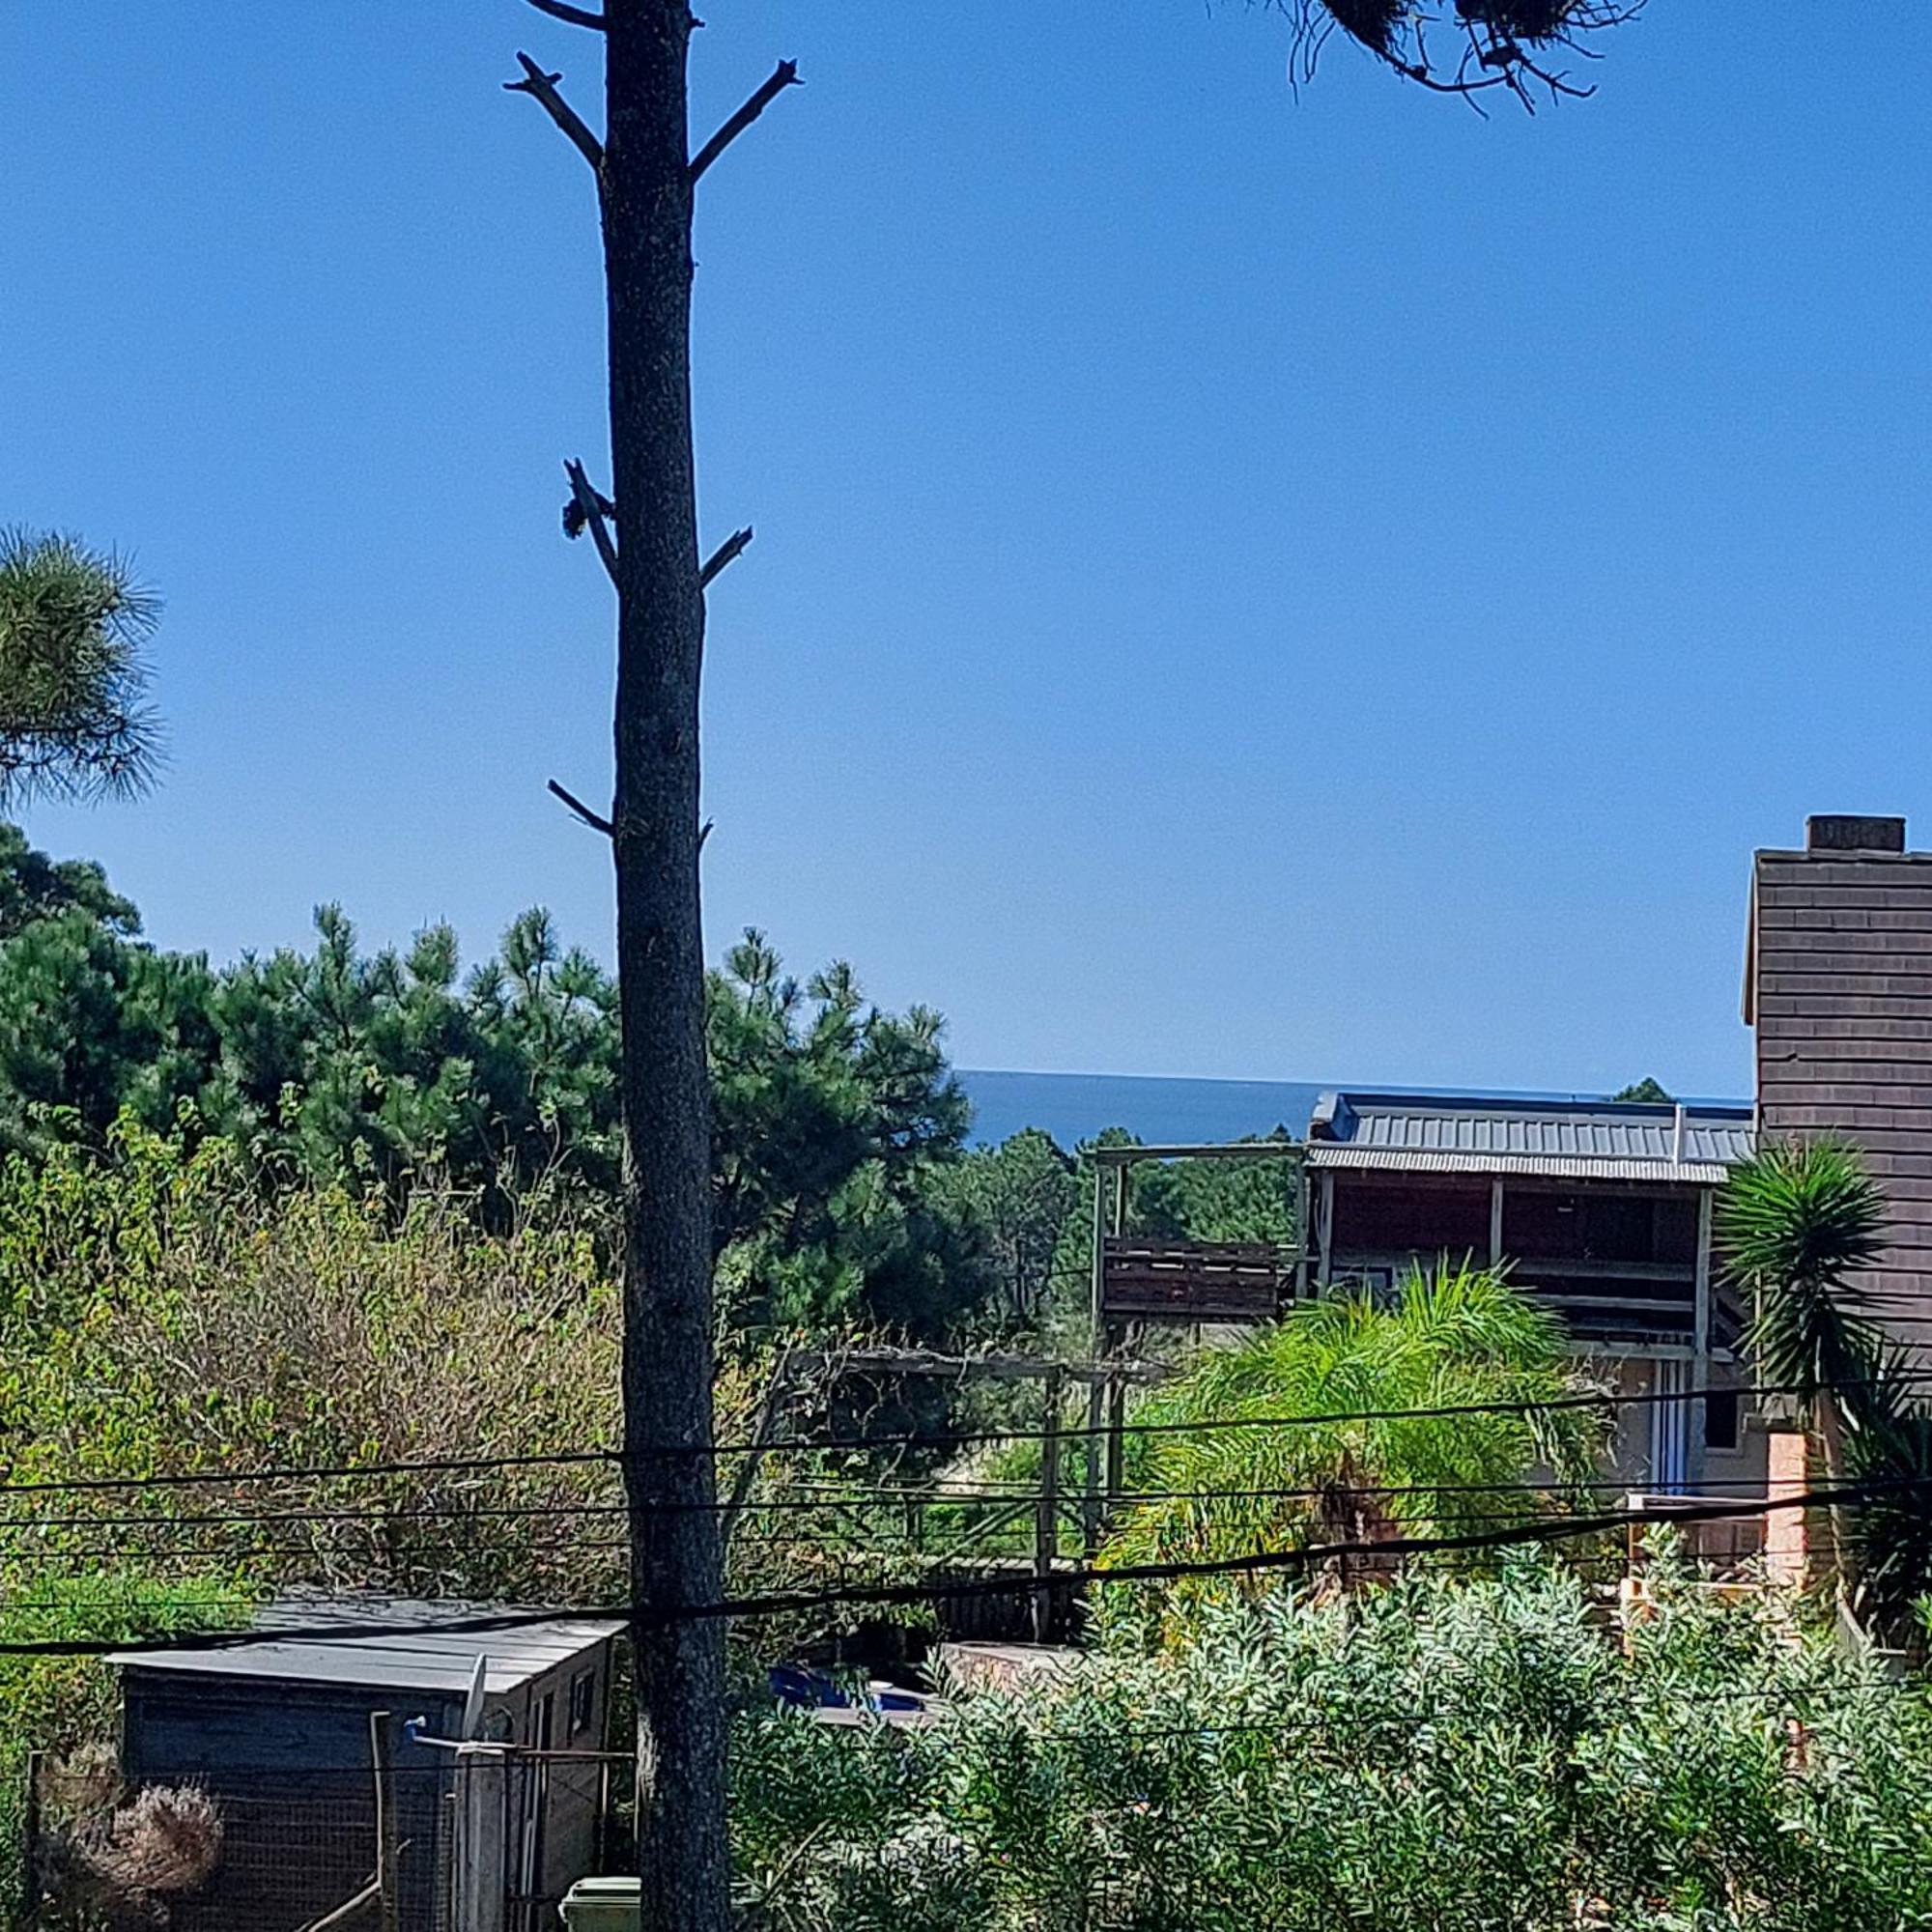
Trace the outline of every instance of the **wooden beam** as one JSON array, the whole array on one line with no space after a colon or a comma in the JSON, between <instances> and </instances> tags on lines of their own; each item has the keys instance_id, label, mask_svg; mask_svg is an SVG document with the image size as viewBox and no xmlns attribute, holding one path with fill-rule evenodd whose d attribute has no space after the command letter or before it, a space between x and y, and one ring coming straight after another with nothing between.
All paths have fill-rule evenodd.
<instances>
[{"instance_id":1,"label":"wooden beam","mask_svg":"<svg viewBox=\"0 0 1932 1932\"><path fill-rule=\"evenodd\" d=\"M1052 1579L1058 1554L1059 1531L1059 1492L1063 1378L1057 1371L1046 1378L1043 1407L1041 1490L1037 1508L1035 1545L1035 1585L1033 1605L1033 1630L1035 1641L1043 1645L1051 1639Z\"/></svg>"},{"instance_id":2,"label":"wooden beam","mask_svg":"<svg viewBox=\"0 0 1932 1932\"><path fill-rule=\"evenodd\" d=\"M931 1375L958 1380L975 1375L997 1380L1041 1380L1054 1374L1077 1385L1095 1385L1118 1379L1152 1384L1174 1373L1163 1364L1109 1361L1064 1361L1048 1357L1008 1353L952 1354L927 1350L881 1348L792 1351L793 1364L801 1370L846 1369L863 1373Z\"/></svg>"},{"instance_id":3,"label":"wooden beam","mask_svg":"<svg viewBox=\"0 0 1932 1932\"><path fill-rule=\"evenodd\" d=\"M794 1385L794 1374L802 1359L797 1352L788 1349L781 1351L760 1402L751 1446L737 1472L721 1523L721 1536L727 1551L735 1529L741 1521L762 1463L783 1425L783 1406Z\"/></svg>"},{"instance_id":4,"label":"wooden beam","mask_svg":"<svg viewBox=\"0 0 1932 1932\"><path fill-rule=\"evenodd\" d=\"M1096 1361L1108 1354L1105 1327L1104 1293L1107 1166L1096 1158L1094 1176L1093 1210L1091 1224L1090 1352Z\"/></svg>"},{"instance_id":5,"label":"wooden beam","mask_svg":"<svg viewBox=\"0 0 1932 1932\"><path fill-rule=\"evenodd\" d=\"M1712 1307L1712 1257L1715 1191L1706 1189L1699 1200L1692 1321L1693 1382L1700 1389L1708 1383ZM1689 1484L1694 1492L1705 1474L1707 1415L1705 1400L1700 1396L1688 1405L1686 1460Z\"/></svg>"},{"instance_id":6,"label":"wooden beam","mask_svg":"<svg viewBox=\"0 0 1932 1932\"><path fill-rule=\"evenodd\" d=\"M388 1737L389 1712L379 1711L369 1714L369 1734L374 1788L377 1859L376 1880L382 1932L400 1932L399 1855L400 1851Z\"/></svg>"},{"instance_id":7,"label":"wooden beam","mask_svg":"<svg viewBox=\"0 0 1932 1932\"><path fill-rule=\"evenodd\" d=\"M1324 1288L1330 1284L1332 1269L1333 1238L1334 1170L1321 1170L1318 1203L1318 1285Z\"/></svg>"},{"instance_id":8,"label":"wooden beam","mask_svg":"<svg viewBox=\"0 0 1932 1932\"><path fill-rule=\"evenodd\" d=\"M1227 1144L1132 1145L1098 1147L1090 1151L1096 1166L1126 1167L1146 1161L1194 1158L1210 1159L1301 1159L1306 1151L1302 1143L1293 1141L1261 1140Z\"/></svg>"},{"instance_id":9,"label":"wooden beam","mask_svg":"<svg viewBox=\"0 0 1932 1932\"><path fill-rule=\"evenodd\" d=\"M299 1932L335 1932L335 1928L345 1926L379 1901L381 1892L380 1879L373 1877L364 1887L342 1904L322 1917L306 1922Z\"/></svg>"},{"instance_id":10,"label":"wooden beam","mask_svg":"<svg viewBox=\"0 0 1932 1932\"><path fill-rule=\"evenodd\" d=\"M1089 1383L1083 1447L1085 1459L1085 1478L1082 1516L1083 1541L1086 1561L1090 1568L1098 1552L1103 1528L1102 1440L1106 1413L1107 1384L1097 1377Z\"/></svg>"}]
</instances>

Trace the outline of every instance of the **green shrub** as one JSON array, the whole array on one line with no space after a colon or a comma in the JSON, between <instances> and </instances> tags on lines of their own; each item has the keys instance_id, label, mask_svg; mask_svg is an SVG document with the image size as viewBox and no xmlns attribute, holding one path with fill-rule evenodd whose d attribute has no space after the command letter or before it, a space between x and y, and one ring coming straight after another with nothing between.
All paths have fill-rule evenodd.
<instances>
[{"instance_id":1,"label":"green shrub","mask_svg":"<svg viewBox=\"0 0 1932 1932\"><path fill-rule=\"evenodd\" d=\"M1101 1926L1213 1932L1569 1932L1591 1926L1636 1932L1886 1932L1932 1922L1932 1709L1922 1686L1889 1683L1791 1623L1778 1605L1724 1609L1693 1587L1665 1588L1657 1613L1620 1647L1571 1575L1518 1560L1502 1577L1471 1582L1432 1575L1321 1606L1288 1592L1208 1606L1193 1640L1160 1656L1095 1655L1029 1693L966 1696L931 1730L851 1735L783 1714L746 1719L737 1741L735 1819L742 1905L757 1924L845 1932L1059 1932Z\"/></svg>"}]
</instances>

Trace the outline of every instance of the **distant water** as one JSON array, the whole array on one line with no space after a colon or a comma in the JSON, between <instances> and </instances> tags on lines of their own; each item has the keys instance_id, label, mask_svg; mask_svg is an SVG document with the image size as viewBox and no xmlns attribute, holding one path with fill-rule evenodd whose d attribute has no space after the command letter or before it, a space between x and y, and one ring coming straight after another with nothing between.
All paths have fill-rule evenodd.
<instances>
[{"instance_id":1,"label":"distant water","mask_svg":"<svg viewBox=\"0 0 1932 1932\"><path fill-rule=\"evenodd\" d=\"M975 1144L994 1144L1028 1126L1042 1128L1066 1150L1109 1127L1122 1128L1150 1144L1197 1145L1265 1135L1280 1127L1298 1137L1305 1134L1317 1096L1348 1082L1302 1083L956 1069L975 1111L971 1138ZM1486 1097L1563 1100L1601 1097L1572 1094L1496 1094ZM1418 1097L1441 1096L1444 1090L1409 1089Z\"/></svg>"},{"instance_id":2,"label":"distant water","mask_svg":"<svg viewBox=\"0 0 1932 1932\"><path fill-rule=\"evenodd\" d=\"M994 1144L1028 1126L1043 1129L1067 1150L1110 1127L1124 1128L1141 1140L1155 1144L1197 1145L1267 1134L1282 1126L1297 1136L1305 1133L1321 1086L1299 1083L974 1070L958 1069L958 1077L974 1106L973 1142Z\"/></svg>"}]
</instances>

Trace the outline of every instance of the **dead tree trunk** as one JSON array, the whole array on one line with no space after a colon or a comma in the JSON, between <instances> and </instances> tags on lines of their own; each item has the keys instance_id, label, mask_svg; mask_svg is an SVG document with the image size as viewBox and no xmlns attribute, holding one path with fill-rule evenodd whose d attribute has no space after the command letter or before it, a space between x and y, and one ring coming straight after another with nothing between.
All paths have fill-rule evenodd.
<instances>
[{"instance_id":1,"label":"dead tree trunk","mask_svg":"<svg viewBox=\"0 0 1932 1932\"><path fill-rule=\"evenodd\" d=\"M639 1721L640 1869L643 1896L663 1932L722 1932L727 1918L724 1625L677 1618L680 1609L723 1595L720 1533L715 1502L712 1433L713 1358L709 1089L703 1037L703 967L698 878L698 697L704 621L696 518L689 361L693 195L686 137L686 56L692 19L684 0L612 0L609 11L603 220L607 273L613 497L624 514L615 556L618 607L613 832L626 1160L623 1377Z\"/></svg>"},{"instance_id":2,"label":"dead tree trunk","mask_svg":"<svg viewBox=\"0 0 1932 1932\"><path fill-rule=\"evenodd\" d=\"M618 595L613 801L608 819L553 781L552 788L582 820L611 838L614 857L625 1156L623 1400L638 1705L639 1861L646 1919L656 1932L724 1932L728 1918L724 1624L684 1614L724 1595L713 1454L713 1341L709 1100L699 887L699 695L706 586L751 541L743 529L701 564L697 545L689 353L694 188L698 178L796 75L786 62L694 156L687 129L687 58L694 19L684 0L608 0L601 13L556 0L531 0L541 13L604 36L607 127L601 142L558 93L558 80L525 55L515 90L531 94L588 162L597 178L606 261L612 495L607 499L573 463L567 530L587 530Z\"/></svg>"}]
</instances>

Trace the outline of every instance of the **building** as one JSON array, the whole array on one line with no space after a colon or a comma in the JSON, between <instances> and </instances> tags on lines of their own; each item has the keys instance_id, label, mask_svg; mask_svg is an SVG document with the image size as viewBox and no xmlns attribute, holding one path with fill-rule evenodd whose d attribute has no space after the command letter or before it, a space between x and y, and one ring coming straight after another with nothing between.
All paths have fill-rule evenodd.
<instances>
[{"instance_id":1,"label":"building","mask_svg":"<svg viewBox=\"0 0 1932 1932\"><path fill-rule=\"evenodd\" d=\"M1745 1314L1712 1260L1713 1201L1728 1171L1754 1144L1750 1108L1333 1093L1321 1097L1310 1123L1305 1155L1310 1191L1308 1264L1313 1289L1351 1280L1385 1289L1416 1266L1465 1258L1508 1267L1511 1280L1563 1316L1579 1354L1600 1360L1626 1392L1661 1394L1744 1382L1736 1355ZM1712 1478L1761 1479L1765 1445L1738 1399L1634 1405L1624 1410L1615 1464L1634 1484L1666 1494Z\"/></svg>"},{"instance_id":2,"label":"building","mask_svg":"<svg viewBox=\"0 0 1932 1932\"><path fill-rule=\"evenodd\" d=\"M555 1921L555 1902L572 1882L596 1868L614 1625L561 1620L480 1634L438 1634L412 1627L501 1613L498 1607L384 1599L365 1604L339 1600L288 1601L258 1615L259 1636L218 1647L146 1650L116 1656L122 1682L122 1776L128 1787L199 1783L214 1796L225 1825L222 1861L208 1887L173 1909L175 1932L248 1932L318 1921L365 1890L377 1870L379 1842L372 1720L382 1732L401 1932L488 1932ZM491 1741L488 1833L465 1830L474 1811L454 1740Z\"/></svg>"},{"instance_id":3,"label":"building","mask_svg":"<svg viewBox=\"0 0 1932 1932\"><path fill-rule=\"evenodd\" d=\"M1778 1138L1842 1137L1859 1145L1887 1197L1890 1216L1886 1248L1859 1283L1894 1340L1917 1350L1932 1343L1932 853L1907 851L1903 818L1834 816L1810 817L1804 850L1760 850L1753 867L1744 1005L1745 1020L1754 1028L1758 1114L1764 1135Z\"/></svg>"}]
</instances>

